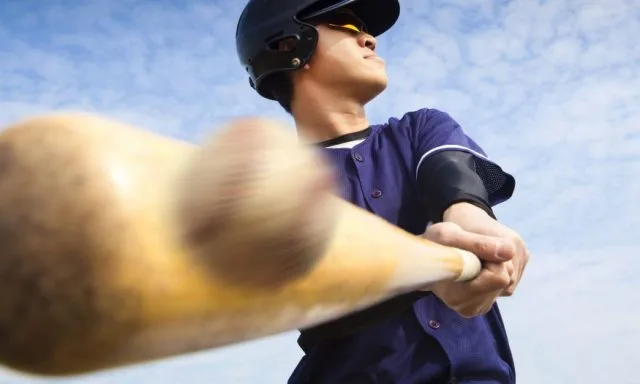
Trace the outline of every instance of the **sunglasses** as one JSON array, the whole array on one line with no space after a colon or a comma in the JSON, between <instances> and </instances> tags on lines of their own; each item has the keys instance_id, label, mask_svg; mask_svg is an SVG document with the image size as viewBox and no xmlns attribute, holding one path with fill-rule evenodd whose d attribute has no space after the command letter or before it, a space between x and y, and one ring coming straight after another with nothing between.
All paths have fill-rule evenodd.
<instances>
[{"instance_id":1,"label":"sunglasses","mask_svg":"<svg viewBox=\"0 0 640 384\"><path fill-rule=\"evenodd\" d=\"M331 28L356 34L363 33L367 33L367 28L363 21L349 11L341 11L327 15L325 15L320 19L311 20L313 24L323 24Z\"/></svg>"}]
</instances>

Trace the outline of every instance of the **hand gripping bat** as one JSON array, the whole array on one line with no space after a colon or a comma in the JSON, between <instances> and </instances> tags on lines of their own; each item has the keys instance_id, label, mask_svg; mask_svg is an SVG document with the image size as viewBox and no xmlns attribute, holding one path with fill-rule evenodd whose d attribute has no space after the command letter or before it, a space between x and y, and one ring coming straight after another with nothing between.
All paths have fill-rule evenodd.
<instances>
[{"instance_id":1,"label":"hand gripping bat","mask_svg":"<svg viewBox=\"0 0 640 384\"><path fill-rule=\"evenodd\" d=\"M397 295L441 281L471 279L480 271L480 262L474 255L409 234L367 211L337 197L332 170L319 151L301 141L280 122L259 118L234 119L196 146L97 115L77 113L60 113L31 117L0 130L0 365L27 373L50 376L75 375L124 366L219 347L318 324L341 317Z\"/></svg>"}]
</instances>

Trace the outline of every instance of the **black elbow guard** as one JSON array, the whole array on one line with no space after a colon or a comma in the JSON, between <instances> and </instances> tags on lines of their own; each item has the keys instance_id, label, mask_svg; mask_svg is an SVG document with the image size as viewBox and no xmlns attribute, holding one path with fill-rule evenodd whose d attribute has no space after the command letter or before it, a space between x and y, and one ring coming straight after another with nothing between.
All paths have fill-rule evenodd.
<instances>
[{"instance_id":1,"label":"black elbow guard","mask_svg":"<svg viewBox=\"0 0 640 384\"><path fill-rule=\"evenodd\" d=\"M442 221L445 210L453 204L463 202L471 203L485 210L491 217L496 218L491 208L489 193L483 180L477 172L475 155L467 152L458 150L444 150L427 157L420 164L417 175L419 188L424 203L426 207L429 221L436 223Z\"/></svg>"}]
</instances>

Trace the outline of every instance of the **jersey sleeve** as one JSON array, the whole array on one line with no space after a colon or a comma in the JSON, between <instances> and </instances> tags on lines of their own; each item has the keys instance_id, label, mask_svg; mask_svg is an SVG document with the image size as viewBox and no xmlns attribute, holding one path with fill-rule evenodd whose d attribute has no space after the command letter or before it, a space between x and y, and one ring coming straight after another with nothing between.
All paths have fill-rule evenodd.
<instances>
[{"instance_id":1,"label":"jersey sleeve","mask_svg":"<svg viewBox=\"0 0 640 384\"><path fill-rule=\"evenodd\" d=\"M430 158L444 151L462 151L471 155L474 170L481 180L488 195L488 201L491 207L508 200L513 194L515 187L515 178L510 174L504 171L500 165L490 159L480 146L466 134L460 125L447 113L434 109L423 109L414 112L411 137L415 162L414 176L417 181L422 177L421 173L429 172L427 165Z\"/></svg>"}]
</instances>

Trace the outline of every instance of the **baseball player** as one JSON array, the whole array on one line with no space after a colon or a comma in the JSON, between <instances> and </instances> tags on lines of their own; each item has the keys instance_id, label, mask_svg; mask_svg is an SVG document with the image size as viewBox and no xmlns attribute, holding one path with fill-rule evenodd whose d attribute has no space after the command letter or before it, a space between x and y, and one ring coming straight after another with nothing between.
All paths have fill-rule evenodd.
<instances>
[{"instance_id":1,"label":"baseball player","mask_svg":"<svg viewBox=\"0 0 640 384\"><path fill-rule=\"evenodd\" d=\"M237 52L252 86L261 96L278 102L294 118L298 136L321 147L335 167L343 198L370 211L409 232L476 253L484 262L483 272L471 282L441 284L395 298L376 306L314 328L302 330L298 343L304 354L288 383L387 383L408 384L431 383L515 383L515 369L505 329L496 301L498 297L512 295L528 260L528 250L519 235L496 220L491 207L510 199L514 190L514 178L489 159L480 146L445 112L425 107L379 123L369 122L364 111L365 105L386 89L387 83L385 63L376 53L376 38L397 23L400 10L399 0L250 0L240 16L236 34Z\"/></svg>"}]
</instances>

